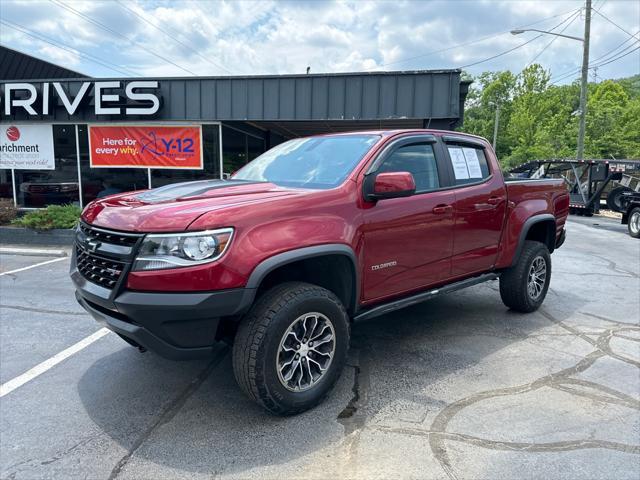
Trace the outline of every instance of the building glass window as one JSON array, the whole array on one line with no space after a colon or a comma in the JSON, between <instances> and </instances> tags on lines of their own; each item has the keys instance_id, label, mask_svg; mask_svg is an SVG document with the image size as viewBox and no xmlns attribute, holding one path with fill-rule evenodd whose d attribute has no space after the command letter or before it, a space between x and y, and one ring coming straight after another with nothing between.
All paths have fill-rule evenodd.
<instances>
[{"instance_id":1,"label":"building glass window","mask_svg":"<svg viewBox=\"0 0 640 480\"><path fill-rule=\"evenodd\" d=\"M148 189L148 173L147 169L134 168L91 168L89 156L88 133L87 125L78 125L78 134L80 150L80 162L82 182L83 201L83 205L87 205L91 201L108 195L113 194L144 189Z\"/></svg>"},{"instance_id":2,"label":"building glass window","mask_svg":"<svg viewBox=\"0 0 640 480\"><path fill-rule=\"evenodd\" d=\"M265 144L264 140L247 134L247 140L248 162L256 158L260 155L265 152Z\"/></svg>"},{"instance_id":3,"label":"building glass window","mask_svg":"<svg viewBox=\"0 0 640 480\"><path fill-rule=\"evenodd\" d=\"M0 199L4 200L9 199L13 202L13 185L11 171L10 169L0 169Z\"/></svg>"},{"instance_id":4,"label":"building glass window","mask_svg":"<svg viewBox=\"0 0 640 480\"><path fill-rule=\"evenodd\" d=\"M238 130L224 126L222 127L223 141L223 173L227 176L238 170L247 163L247 155L246 134Z\"/></svg>"},{"instance_id":5,"label":"building glass window","mask_svg":"<svg viewBox=\"0 0 640 480\"><path fill-rule=\"evenodd\" d=\"M152 187L157 187L172 183L206 179L217 179L221 178L219 156L220 151L219 144L219 126L216 124L204 124L202 128L203 154L203 170L158 169L151 169L151 181Z\"/></svg>"},{"instance_id":6,"label":"building glass window","mask_svg":"<svg viewBox=\"0 0 640 480\"><path fill-rule=\"evenodd\" d=\"M18 206L25 208L39 208L54 204L60 205L65 204L74 204L79 205L79 189L75 135L75 125L53 125L55 170L15 170L15 184Z\"/></svg>"},{"instance_id":7,"label":"building glass window","mask_svg":"<svg viewBox=\"0 0 640 480\"><path fill-rule=\"evenodd\" d=\"M252 160L256 158L265 151L265 139L255 134L247 133L238 129L222 125L223 149L223 171L225 178L231 175Z\"/></svg>"}]
</instances>

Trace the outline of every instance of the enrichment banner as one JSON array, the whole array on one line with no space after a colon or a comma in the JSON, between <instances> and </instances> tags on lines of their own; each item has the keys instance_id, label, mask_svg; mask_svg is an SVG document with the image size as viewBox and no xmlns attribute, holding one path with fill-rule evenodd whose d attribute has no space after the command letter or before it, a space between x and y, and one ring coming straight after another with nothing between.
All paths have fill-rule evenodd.
<instances>
[{"instance_id":1,"label":"enrichment banner","mask_svg":"<svg viewBox=\"0 0 640 480\"><path fill-rule=\"evenodd\" d=\"M153 126L123 125L119 126L89 125L90 164L92 168L104 168L108 167L133 168L199 169L203 169L202 134L200 126Z\"/></svg>"},{"instance_id":2,"label":"enrichment banner","mask_svg":"<svg viewBox=\"0 0 640 480\"><path fill-rule=\"evenodd\" d=\"M50 170L55 169L54 145L52 125L24 125L0 124L0 168L7 169Z\"/></svg>"}]
</instances>

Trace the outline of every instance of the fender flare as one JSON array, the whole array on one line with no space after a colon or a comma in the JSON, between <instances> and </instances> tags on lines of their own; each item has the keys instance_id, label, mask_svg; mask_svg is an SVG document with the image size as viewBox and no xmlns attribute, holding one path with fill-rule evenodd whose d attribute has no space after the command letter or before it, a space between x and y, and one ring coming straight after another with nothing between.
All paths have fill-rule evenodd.
<instances>
[{"instance_id":1,"label":"fender flare","mask_svg":"<svg viewBox=\"0 0 640 480\"><path fill-rule=\"evenodd\" d=\"M554 225L554 242L555 240L556 233L555 229L556 221L555 217L551 214L541 214L535 215L527 219L524 223L521 230L519 237L518 244L514 253L512 261L511 266L515 265L521 253L525 243L527 235L532 226L539 223L544 222L552 221Z\"/></svg>"},{"instance_id":2,"label":"fender flare","mask_svg":"<svg viewBox=\"0 0 640 480\"><path fill-rule=\"evenodd\" d=\"M355 313L358 306L360 283L357 258L355 253L350 246L343 244L325 244L321 245L300 248L280 253L266 259L259 263L251 273L245 287L245 294L243 299L244 309L242 310L247 310L254 301L257 290L261 283L268 274L278 268L300 260L328 255L341 255L347 257L351 264L353 271L353 278L354 282L352 296L349 305L345 305L348 311Z\"/></svg>"}]
</instances>

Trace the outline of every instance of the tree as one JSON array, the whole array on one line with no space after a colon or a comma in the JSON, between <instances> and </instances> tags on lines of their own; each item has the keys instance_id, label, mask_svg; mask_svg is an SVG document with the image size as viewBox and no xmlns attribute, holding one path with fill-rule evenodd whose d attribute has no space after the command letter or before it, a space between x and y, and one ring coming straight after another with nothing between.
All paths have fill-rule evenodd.
<instances>
[{"instance_id":1,"label":"tree","mask_svg":"<svg viewBox=\"0 0 640 480\"><path fill-rule=\"evenodd\" d=\"M474 78L467 99L463 130L492 140L496 105L500 105L500 119L496 151L504 169L530 160L560 158L576 158L579 98L580 89L577 81L570 85L556 86L549 84L550 74L539 65L535 64L526 68L515 77L510 71L486 72ZM599 84L589 83L589 95L587 116L586 155L592 158L640 158L640 75L623 79L605 81Z\"/></svg>"},{"instance_id":2,"label":"tree","mask_svg":"<svg viewBox=\"0 0 640 480\"><path fill-rule=\"evenodd\" d=\"M626 156L623 139L623 126L621 121L626 109L629 99L624 89L621 85L610 80L606 80L598 85L589 96L587 110L586 149L588 156L600 158L607 158L611 156L622 158Z\"/></svg>"},{"instance_id":3,"label":"tree","mask_svg":"<svg viewBox=\"0 0 640 480\"><path fill-rule=\"evenodd\" d=\"M533 64L523 70L517 78L511 116L507 131L507 135L511 142L512 146L511 152L505 160L506 165L509 166L538 158L547 158L553 155L553 150L545 140L545 120L552 109L551 99L545 94L549 84L550 74L538 64Z\"/></svg>"}]
</instances>

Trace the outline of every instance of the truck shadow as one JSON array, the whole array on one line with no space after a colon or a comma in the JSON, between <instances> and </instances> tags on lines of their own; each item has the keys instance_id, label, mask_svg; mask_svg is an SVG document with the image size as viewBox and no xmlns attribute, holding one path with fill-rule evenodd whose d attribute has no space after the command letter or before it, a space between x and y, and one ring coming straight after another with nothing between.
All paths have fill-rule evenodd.
<instances>
[{"instance_id":1,"label":"truck shadow","mask_svg":"<svg viewBox=\"0 0 640 480\"><path fill-rule=\"evenodd\" d=\"M125 348L95 362L85 373L78 384L79 395L88 414L98 427L127 451L112 471L112 477L124 471L133 476L144 476L145 466L152 462L179 471L213 474L246 472L261 466L261 473L282 476L289 472L299 477L301 467L312 461L304 458L311 454L329 459L345 447L345 442L377 414L399 406L401 421L419 424L447 406L447 402L433 397L430 386L476 367L488 356L497 355L512 344L536 337L536 332L553 324L541 313L523 315L505 310L496 291L496 281L354 325L352 331L352 347L349 364L336 387L323 404L313 410L294 417L282 418L269 415L245 397L238 388L233 377L229 347L222 346L211 361L170 362L149 354L141 356L132 348ZM559 322L577 309L582 299L569 296L554 300L552 292L546 301L551 305L562 302L562 307L553 312Z\"/></svg>"}]
</instances>

